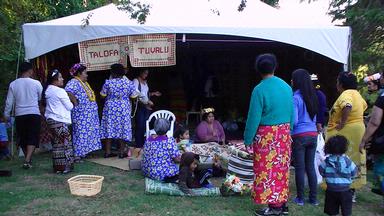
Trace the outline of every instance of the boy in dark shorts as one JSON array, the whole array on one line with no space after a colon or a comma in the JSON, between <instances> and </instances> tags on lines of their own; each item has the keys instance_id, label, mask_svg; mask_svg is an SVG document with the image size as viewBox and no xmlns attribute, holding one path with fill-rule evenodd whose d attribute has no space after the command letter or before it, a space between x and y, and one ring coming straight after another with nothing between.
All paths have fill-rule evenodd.
<instances>
[{"instance_id":1,"label":"boy in dark shorts","mask_svg":"<svg viewBox=\"0 0 384 216\"><path fill-rule=\"evenodd\" d=\"M358 171L356 166L345 154L348 148L348 140L343 136L338 135L330 138L327 142L324 150L325 154L330 154L327 157L319 167L319 171L326 181L327 187L325 201L324 212L328 215L338 215L340 207L343 216L348 216L352 215L352 197L353 193L350 188L352 182L352 178L356 176Z\"/></svg>"}]
</instances>

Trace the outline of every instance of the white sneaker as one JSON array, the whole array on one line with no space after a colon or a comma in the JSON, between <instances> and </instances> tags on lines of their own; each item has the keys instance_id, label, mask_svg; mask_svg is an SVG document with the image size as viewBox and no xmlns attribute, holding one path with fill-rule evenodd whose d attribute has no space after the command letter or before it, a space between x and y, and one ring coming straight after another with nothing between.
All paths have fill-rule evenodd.
<instances>
[{"instance_id":1,"label":"white sneaker","mask_svg":"<svg viewBox=\"0 0 384 216\"><path fill-rule=\"evenodd\" d=\"M353 191L352 198L352 203L356 203L357 202L356 199L356 193L357 192Z\"/></svg>"}]
</instances>

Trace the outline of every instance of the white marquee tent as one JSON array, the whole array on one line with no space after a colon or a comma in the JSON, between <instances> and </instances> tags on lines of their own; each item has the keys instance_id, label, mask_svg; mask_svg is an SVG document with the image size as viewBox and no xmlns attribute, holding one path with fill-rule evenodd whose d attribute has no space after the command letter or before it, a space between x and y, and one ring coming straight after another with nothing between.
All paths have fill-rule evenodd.
<instances>
[{"instance_id":1,"label":"white marquee tent","mask_svg":"<svg viewBox=\"0 0 384 216\"><path fill-rule=\"evenodd\" d=\"M56 49L83 41L114 36L160 33L205 34L239 36L251 38L265 39L293 45L307 49L325 56L339 63L348 64L348 60L351 41L351 31L350 27L344 27L320 24L308 19L302 19L292 18L276 9L256 0L250 1L243 12L239 12L234 8L219 10L220 15L214 14L208 0L156 0L157 5L153 6L145 24L138 24L136 20L130 19L129 14L121 10L113 3L90 11L40 23L28 23L23 25L23 33L26 59L32 59ZM90 15L89 25L82 27L83 20ZM222 4L239 1L227 0L221 0Z\"/></svg>"}]
</instances>

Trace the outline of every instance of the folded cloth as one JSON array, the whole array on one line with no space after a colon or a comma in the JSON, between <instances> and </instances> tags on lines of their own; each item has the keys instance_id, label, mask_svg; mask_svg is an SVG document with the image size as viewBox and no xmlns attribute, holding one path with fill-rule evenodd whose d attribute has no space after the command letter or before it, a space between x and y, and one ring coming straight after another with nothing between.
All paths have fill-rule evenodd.
<instances>
[{"instance_id":1,"label":"folded cloth","mask_svg":"<svg viewBox=\"0 0 384 216\"><path fill-rule=\"evenodd\" d=\"M227 146L219 145L218 143L212 142L208 142L210 143L192 144L191 149L192 152L200 156L200 162L205 163L211 163L215 161L219 160L223 167L225 168L228 163L230 153L228 150Z\"/></svg>"},{"instance_id":2,"label":"folded cloth","mask_svg":"<svg viewBox=\"0 0 384 216\"><path fill-rule=\"evenodd\" d=\"M145 193L150 194L164 194L172 196L221 196L220 189L217 187L207 188L203 188L191 189L192 192L191 195L186 194L182 192L179 188L178 184L172 183L166 183L159 181L147 178L145 178Z\"/></svg>"},{"instance_id":3,"label":"folded cloth","mask_svg":"<svg viewBox=\"0 0 384 216\"><path fill-rule=\"evenodd\" d=\"M246 151L242 150L239 149L234 146L229 146L228 149L229 152L233 155L240 157L244 159L250 159L252 157L251 154Z\"/></svg>"}]
</instances>

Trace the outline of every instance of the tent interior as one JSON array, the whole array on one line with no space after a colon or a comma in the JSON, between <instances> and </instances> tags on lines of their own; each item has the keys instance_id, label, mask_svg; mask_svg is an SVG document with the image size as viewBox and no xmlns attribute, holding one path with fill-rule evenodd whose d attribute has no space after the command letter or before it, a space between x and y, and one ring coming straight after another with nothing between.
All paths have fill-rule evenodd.
<instances>
[{"instance_id":1,"label":"tent interior","mask_svg":"<svg viewBox=\"0 0 384 216\"><path fill-rule=\"evenodd\" d=\"M176 113L178 123L184 123L187 111L194 110L198 111L201 107L212 106L216 109L217 117L222 121L230 119L246 119L251 91L260 80L260 76L254 71L254 63L257 55L263 53L273 53L277 56L278 64L276 74L290 84L291 74L295 69L302 68L306 69L312 74L318 74L322 89L327 96L328 106L337 98L335 86L337 74L344 68L342 64L324 56L300 47L273 41L235 36L199 34L186 34L184 43L182 34L176 34L176 56L177 62L175 66L149 68L150 72L148 80L149 86L152 91L157 90L161 92L162 96L158 98L153 98L155 109L166 109ZM43 71L38 67L42 62L40 57L34 60L40 79L44 80L45 71L55 68L61 70L66 82L70 79L68 71L73 64L79 61L78 46L74 44L53 51L45 55L47 68ZM103 105L99 93L104 82L109 76L109 71L89 71L88 76L88 81L96 93L100 115ZM210 86L215 96L210 98L205 97L206 83L209 77L214 77ZM143 68L132 68L128 61L128 70L127 77L132 80Z\"/></svg>"}]
</instances>

